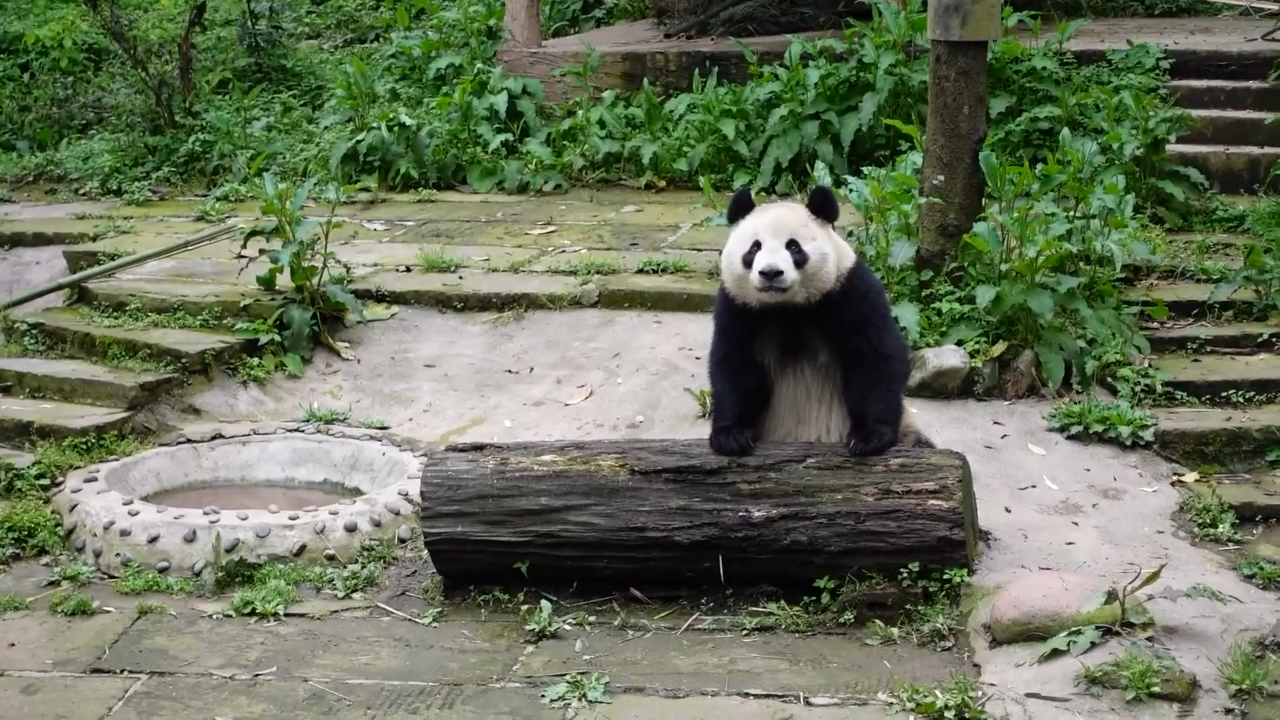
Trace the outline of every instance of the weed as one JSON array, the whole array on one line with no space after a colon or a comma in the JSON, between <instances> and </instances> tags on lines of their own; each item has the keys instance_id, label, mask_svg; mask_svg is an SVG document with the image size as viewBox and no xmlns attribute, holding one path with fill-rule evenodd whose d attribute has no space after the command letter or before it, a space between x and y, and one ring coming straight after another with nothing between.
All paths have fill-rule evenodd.
<instances>
[{"instance_id":1,"label":"weed","mask_svg":"<svg viewBox=\"0 0 1280 720\"><path fill-rule=\"evenodd\" d=\"M346 286L345 274L334 271L340 264L328 245L336 208L349 189L330 185L322 193L328 208L328 217L322 222L305 216L304 205L318 181L313 179L294 187L267 174L261 180L260 196L261 211L268 220L244 235L241 246L243 253L251 240L262 238L277 244L273 248L259 250L259 256L269 260L269 267L254 278L259 288L270 295L277 308L267 323L242 323L237 326L239 336L257 340L261 349L279 354L288 373L300 377L318 342L344 358L353 356L329 334L334 323L349 325L364 321L363 305ZM283 276L289 285L281 290L278 284Z\"/></svg>"},{"instance_id":2,"label":"weed","mask_svg":"<svg viewBox=\"0 0 1280 720\"><path fill-rule=\"evenodd\" d=\"M99 327L125 329L171 328L178 329L211 329L226 326L227 321L218 309L213 308L202 311L197 315L192 315L180 309L162 313L149 311L135 301L118 310L109 306L99 304L76 307L76 313L87 323Z\"/></svg>"},{"instance_id":3,"label":"weed","mask_svg":"<svg viewBox=\"0 0 1280 720\"><path fill-rule=\"evenodd\" d=\"M452 273L458 271L462 266L461 261L448 255L441 247L434 250L423 249L419 251L417 258L419 268L428 273Z\"/></svg>"},{"instance_id":4,"label":"weed","mask_svg":"<svg viewBox=\"0 0 1280 720\"><path fill-rule=\"evenodd\" d=\"M47 505L34 499L19 499L0 509L0 563L9 558L30 558L57 552L63 548L60 517Z\"/></svg>"},{"instance_id":5,"label":"weed","mask_svg":"<svg viewBox=\"0 0 1280 720\"><path fill-rule=\"evenodd\" d=\"M635 273L642 274L668 275L689 273L693 271L688 262L681 258L647 257L640 260L635 267Z\"/></svg>"},{"instance_id":6,"label":"weed","mask_svg":"<svg viewBox=\"0 0 1280 720\"><path fill-rule=\"evenodd\" d=\"M289 606L299 600L296 586L280 578L274 578L263 583L238 589L233 596L226 614L233 617L283 617Z\"/></svg>"},{"instance_id":7,"label":"weed","mask_svg":"<svg viewBox=\"0 0 1280 720\"><path fill-rule=\"evenodd\" d=\"M697 406L698 410L697 417L700 419L706 419L710 417L711 405L711 393L710 389L704 388L700 388L696 391L686 387L685 390L693 399Z\"/></svg>"},{"instance_id":8,"label":"weed","mask_svg":"<svg viewBox=\"0 0 1280 720\"><path fill-rule=\"evenodd\" d=\"M1224 657L1217 662L1216 666L1230 696L1241 699L1260 699L1268 695L1280 672L1280 662L1255 641L1238 639L1228 649Z\"/></svg>"},{"instance_id":9,"label":"weed","mask_svg":"<svg viewBox=\"0 0 1280 720\"><path fill-rule=\"evenodd\" d=\"M438 201L438 192L432 189L424 189L420 188L413 191L411 195L411 201L417 203L429 203Z\"/></svg>"},{"instance_id":10,"label":"weed","mask_svg":"<svg viewBox=\"0 0 1280 720\"><path fill-rule=\"evenodd\" d=\"M195 220L213 223L222 222L231 216L231 207L226 203L214 197L210 197L205 200L193 211L192 216Z\"/></svg>"},{"instance_id":11,"label":"weed","mask_svg":"<svg viewBox=\"0 0 1280 720\"><path fill-rule=\"evenodd\" d=\"M618 261L607 259L587 257L580 259L576 259L557 267L556 272L571 274L583 279L587 279L597 276L602 276L622 274L625 269Z\"/></svg>"},{"instance_id":12,"label":"weed","mask_svg":"<svg viewBox=\"0 0 1280 720\"><path fill-rule=\"evenodd\" d=\"M953 673L950 679L933 687L924 687L904 682L897 691L890 693L881 692L881 699L887 703L890 713L909 713L915 718L945 720L984 720L989 717L981 702L981 694L976 681L972 678Z\"/></svg>"},{"instance_id":13,"label":"weed","mask_svg":"<svg viewBox=\"0 0 1280 720\"><path fill-rule=\"evenodd\" d=\"M365 418L360 420L356 423L358 427L379 430L385 430L390 429L391 425L386 421L380 418Z\"/></svg>"},{"instance_id":14,"label":"weed","mask_svg":"<svg viewBox=\"0 0 1280 720\"><path fill-rule=\"evenodd\" d=\"M349 410L345 411L331 408L322 408L313 402L311 406L307 407L299 418L299 422L320 425L338 425L345 424L350 418L351 414Z\"/></svg>"},{"instance_id":15,"label":"weed","mask_svg":"<svg viewBox=\"0 0 1280 720\"><path fill-rule=\"evenodd\" d=\"M144 569L136 564L130 564L124 568L121 576L114 585L116 591L124 595L138 595L148 593L162 593L172 595L188 595L195 591L194 582L188 578L174 577L160 574L154 570Z\"/></svg>"},{"instance_id":16,"label":"weed","mask_svg":"<svg viewBox=\"0 0 1280 720\"><path fill-rule=\"evenodd\" d=\"M1187 492L1180 501L1180 508L1190 522L1193 536L1199 540L1218 543L1232 543L1239 540L1238 519L1232 508L1218 493L1215 485L1210 485L1207 492Z\"/></svg>"},{"instance_id":17,"label":"weed","mask_svg":"<svg viewBox=\"0 0 1280 720\"><path fill-rule=\"evenodd\" d=\"M138 616L143 616L157 614L161 614L176 615L171 608L162 603L154 601L147 601L138 601L135 605L135 611Z\"/></svg>"},{"instance_id":18,"label":"weed","mask_svg":"<svg viewBox=\"0 0 1280 720\"><path fill-rule=\"evenodd\" d=\"M1114 607L1114 616L1118 620L1113 624L1088 624L1067 629L1048 639L1040 647L1034 662L1040 662L1065 652L1077 657L1101 643L1110 635L1123 634L1131 629L1149 627L1153 620L1142 599L1136 594L1158 581L1166 565L1162 564L1154 570L1145 574L1139 568L1133 578L1120 587L1110 587L1098 593L1081 609L1081 613L1095 613L1110 606Z\"/></svg>"},{"instance_id":19,"label":"weed","mask_svg":"<svg viewBox=\"0 0 1280 720\"><path fill-rule=\"evenodd\" d=\"M49 575L42 580L42 586L57 585L63 587L77 588L86 586L98 576L97 569L77 557L60 558Z\"/></svg>"},{"instance_id":20,"label":"weed","mask_svg":"<svg viewBox=\"0 0 1280 720\"><path fill-rule=\"evenodd\" d=\"M30 601L26 598L16 593L10 592L0 596L0 615L7 613L27 610L30 606Z\"/></svg>"},{"instance_id":21,"label":"weed","mask_svg":"<svg viewBox=\"0 0 1280 720\"><path fill-rule=\"evenodd\" d=\"M607 674L599 672L593 672L589 674L573 673L567 676L560 682L547 688L539 696L543 703L554 708L580 708L592 704L606 704L612 702L607 689L609 678Z\"/></svg>"},{"instance_id":22,"label":"weed","mask_svg":"<svg viewBox=\"0 0 1280 720\"><path fill-rule=\"evenodd\" d=\"M1126 702L1141 702L1160 695L1162 691L1161 683L1167 670L1173 668L1173 663L1169 660L1157 657L1150 653L1141 652L1130 646L1117 656L1105 662L1083 666L1078 681L1097 689L1114 687L1123 691Z\"/></svg>"},{"instance_id":23,"label":"weed","mask_svg":"<svg viewBox=\"0 0 1280 720\"><path fill-rule=\"evenodd\" d=\"M526 634L526 639L530 642L537 642L554 637L562 630L572 629L576 626L586 627L595 619L583 612L577 612L562 616L556 616L551 602L544 598L535 606L525 605L520 608L519 617Z\"/></svg>"},{"instance_id":24,"label":"weed","mask_svg":"<svg viewBox=\"0 0 1280 720\"><path fill-rule=\"evenodd\" d=\"M96 614L99 609L99 604L87 593L77 593L73 594L59 593L51 598L49 604L50 611L56 614L70 617L77 616L86 616Z\"/></svg>"},{"instance_id":25,"label":"weed","mask_svg":"<svg viewBox=\"0 0 1280 720\"><path fill-rule=\"evenodd\" d=\"M1280 565L1264 558L1246 556L1237 559L1236 570L1241 576L1258 587L1267 590L1280 590Z\"/></svg>"},{"instance_id":26,"label":"weed","mask_svg":"<svg viewBox=\"0 0 1280 720\"><path fill-rule=\"evenodd\" d=\"M117 433L106 433L55 440L38 440L31 450L35 460L27 468L6 470L0 473L0 497L21 498L34 498L39 497L70 471L106 460L111 457L127 456L140 452L148 447L148 440Z\"/></svg>"},{"instance_id":27,"label":"weed","mask_svg":"<svg viewBox=\"0 0 1280 720\"><path fill-rule=\"evenodd\" d=\"M1149 444L1153 442L1157 422L1155 416L1149 411L1133 407L1130 403L1123 401L1107 402L1091 396L1083 400L1060 403L1051 410L1047 419L1049 429L1060 433L1068 438L1078 437L1090 440L1103 440L1126 446Z\"/></svg>"}]
</instances>

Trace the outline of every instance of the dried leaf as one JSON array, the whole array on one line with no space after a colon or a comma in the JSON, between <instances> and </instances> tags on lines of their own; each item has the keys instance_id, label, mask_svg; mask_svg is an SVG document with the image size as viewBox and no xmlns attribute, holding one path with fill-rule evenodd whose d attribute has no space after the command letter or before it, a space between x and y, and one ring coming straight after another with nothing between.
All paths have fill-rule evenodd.
<instances>
[{"instance_id":1,"label":"dried leaf","mask_svg":"<svg viewBox=\"0 0 1280 720\"><path fill-rule=\"evenodd\" d=\"M387 223L379 221L362 221L361 225L367 229L374 231L383 231L389 229L390 227Z\"/></svg>"},{"instance_id":2,"label":"dried leaf","mask_svg":"<svg viewBox=\"0 0 1280 720\"><path fill-rule=\"evenodd\" d=\"M400 306L381 303L367 303L364 308L364 313L366 322L371 322L387 320L397 314L400 308Z\"/></svg>"},{"instance_id":3,"label":"dried leaf","mask_svg":"<svg viewBox=\"0 0 1280 720\"><path fill-rule=\"evenodd\" d=\"M569 406L578 404L589 398L593 392L593 387L589 384L585 384L577 387L575 393L570 399L561 401L564 405Z\"/></svg>"},{"instance_id":4,"label":"dried leaf","mask_svg":"<svg viewBox=\"0 0 1280 720\"><path fill-rule=\"evenodd\" d=\"M1046 484L1050 489L1057 490L1060 488L1046 477L1045 475L1044 480Z\"/></svg>"},{"instance_id":5,"label":"dried leaf","mask_svg":"<svg viewBox=\"0 0 1280 720\"><path fill-rule=\"evenodd\" d=\"M1157 486L1150 486L1152 487L1148 487L1138 488L1141 490L1146 492L1153 493L1157 490Z\"/></svg>"},{"instance_id":6,"label":"dried leaf","mask_svg":"<svg viewBox=\"0 0 1280 720\"><path fill-rule=\"evenodd\" d=\"M1035 454L1043 456L1047 454L1045 450L1038 446L1031 443L1027 443L1028 449Z\"/></svg>"},{"instance_id":7,"label":"dried leaf","mask_svg":"<svg viewBox=\"0 0 1280 720\"><path fill-rule=\"evenodd\" d=\"M544 226L527 230L525 234L534 236L548 234L554 232L558 229L557 226Z\"/></svg>"},{"instance_id":8,"label":"dried leaf","mask_svg":"<svg viewBox=\"0 0 1280 720\"><path fill-rule=\"evenodd\" d=\"M1200 473L1194 471L1183 475L1177 478L1180 482L1190 483L1194 483L1200 479Z\"/></svg>"}]
</instances>

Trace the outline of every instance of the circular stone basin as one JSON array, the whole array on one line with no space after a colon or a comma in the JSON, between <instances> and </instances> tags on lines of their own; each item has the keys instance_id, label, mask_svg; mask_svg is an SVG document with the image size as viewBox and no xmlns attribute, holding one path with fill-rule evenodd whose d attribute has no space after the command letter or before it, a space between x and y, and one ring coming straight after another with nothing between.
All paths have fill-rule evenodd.
<instances>
[{"instance_id":1,"label":"circular stone basin","mask_svg":"<svg viewBox=\"0 0 1280 720\"><path fill-rule=\"evenodd\" d=\"M126 565L134 562L157 571L200 575L220 550L223 562L241 558L257 562L285 559L299 561L339 561L352 558L365 540L393 539L404 543L413 537L420 486L421 464L411 451L399 449L389 441L365 440L295 432L266 435L251 435L164 447L71 473L54 499L73 550L108 575L119 576ZM223 498L224 505L190 502Z\"/></svg>"}]
</instances>

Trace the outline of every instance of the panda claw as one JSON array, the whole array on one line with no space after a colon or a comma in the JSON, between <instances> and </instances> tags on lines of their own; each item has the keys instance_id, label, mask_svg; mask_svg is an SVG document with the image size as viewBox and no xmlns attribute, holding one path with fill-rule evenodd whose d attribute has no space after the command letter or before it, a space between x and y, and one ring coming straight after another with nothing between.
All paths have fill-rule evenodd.
<instances>
[{"instance_id":1,"label":"panda claw","mask_svg":"<svg viewBox=\"0 0 1280 720\"><path fill-rule=\"evenodd\" d=\"M713 429L710 438L710 444L712 451L716 454L729 457L741 457L753 454L754 446L750 432L737 428L728 428L724 429Z\"/></svg>"},{"instance_id":2,"label":"panda claw","mask_svg":"<svg viewBox=\"0 0 1280 720\"><path fill-rule=\"evenodd\" d=\"M874 456L883 454L896 444L897 438L891 433L875 433L869 439L850 438L847 443L847 449L851 456L856 457Z\"/></svg>"}]
</instances>

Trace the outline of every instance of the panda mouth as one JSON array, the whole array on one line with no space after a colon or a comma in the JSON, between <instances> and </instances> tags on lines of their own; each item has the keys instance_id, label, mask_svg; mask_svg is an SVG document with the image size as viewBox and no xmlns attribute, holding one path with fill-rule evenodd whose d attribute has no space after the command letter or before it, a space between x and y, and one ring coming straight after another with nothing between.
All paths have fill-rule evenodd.
<instances>
[{"instance_id":1,"label":"panda mouth","mask_svg":"<svg viewBox=\"0 0 1280 720\"><path fill-rule=\"evenodd\" d=\"M768 294L782 294L788 292L790 288L785 286L774 285L766 285L759 288L760 292Z\"/></svg>"}]
</instances>

